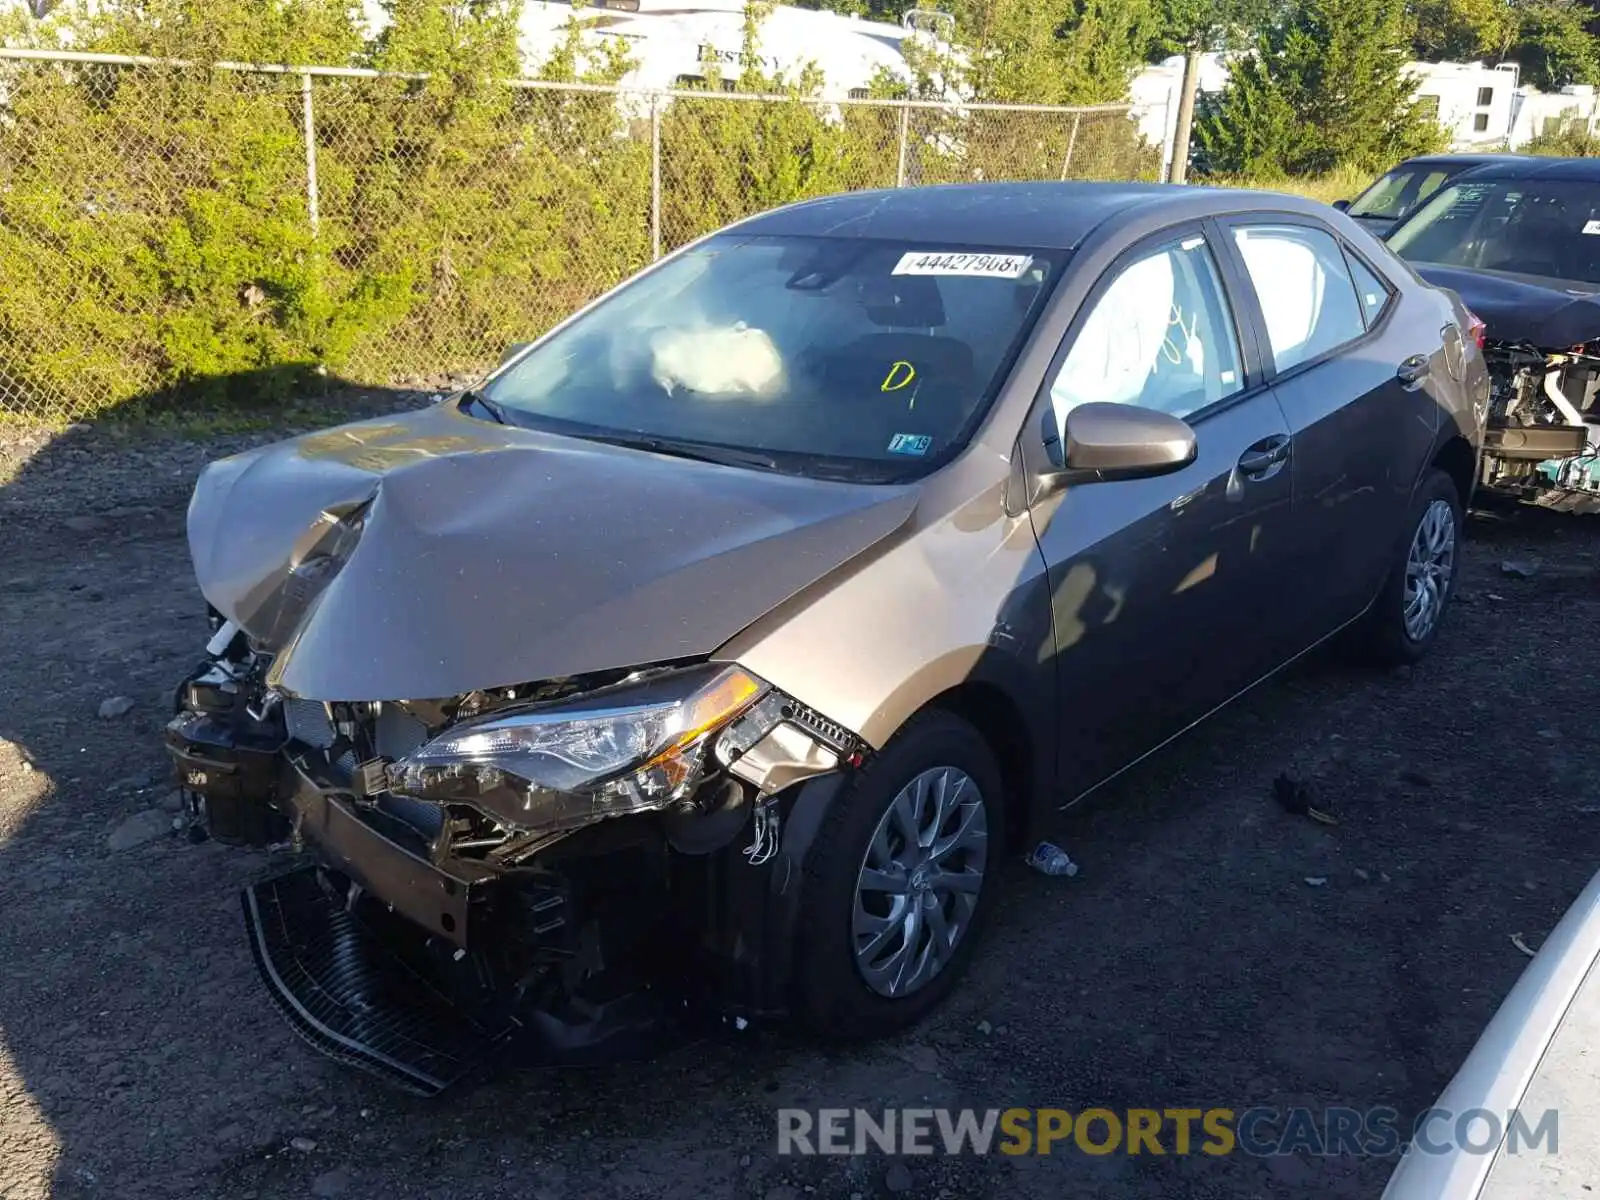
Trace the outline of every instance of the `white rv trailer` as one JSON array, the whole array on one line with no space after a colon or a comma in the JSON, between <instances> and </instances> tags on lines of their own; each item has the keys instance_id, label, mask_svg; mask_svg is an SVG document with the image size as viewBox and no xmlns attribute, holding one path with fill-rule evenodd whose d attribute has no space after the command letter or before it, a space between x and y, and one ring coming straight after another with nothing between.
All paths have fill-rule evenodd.
<instances>
[{"instance_id":1,"label":"white rv trailer","mask_svg":"<svg viewBox=\"0 0 1600 1200\"><path fill-rule=\"evenodd\" d=\"M728 88L744 69L744 0L595 0L575 10L569 0L524 0L517 16L523 75L535 76L561 44L574 17L584 26L584 44L595 51L608 42L622 42L634 66L620 82L627 88L658 90L704 85L714 72ZM779 5L761 22L753 51L761 73L791 81L812 64L821 72L821 98L834 101L863 96L882 75L907 82L911 74L902 48L910 41L942 46L954 21L948 14L932 11L911 11L900 24L870 21L840 14ZM362 0L360 12L367 37L374 38L389 24L390 14L381 0ZM0 0L0 12L22 10L44 20L62 0Z\"/></svg>"},{"instance_id":2,"label":"white rv trailer","mask_svg":"<svg viewBox=\"0 0 1600 1200\"><path fill-rule=\"evenodd\" d=\"M1600 126L1600 99L1591 85L1571 85L1549 93L1522 83L1518 65L1511 62L1492 64L1477 62L1407 63L1404 68L1416 85L1418 98L1448 135L1452 151L1520 150L1551 121L1572 121L1592 131ZM1169 150L1183 72L1183 59L1173 58L1146 67L1133 78L1131 89L1147 139L1161 142ZM1199 87L1202 93L1218 93L1226 86L1228 54L1210 52L1202 57ZM1168 123L1164 133L1155 125L1157 111L1165 115Z\"/></svg>"},{"instance_id":3,"label":"white rv trailer","mask_svg":"<svg viewBox=\"0 0 1600 1200\"><path fill-rule=\"evenodd\" d=\"M577 9L563 0L526 0L519 15L519 37L524 75L536 75L564 39L574 17L584 28L584 45L597 51L607 42L621 42L634 66L620 82L626 88L658 90L703 86L713 74L729 89L745 67L744 0L596 0ZM934 42L951 22L946 13L910 12L901 25L878 22L822 11L776 5L758 27L751 64L765 75L793 81L812 64L822 73L820 98L833 101L863 97L881 75L906 82L911 77L902 46L909 41ZM375 36L388 24L388 12L378 0L363 0L368 36Z\"/></svg>"}]
</instances>

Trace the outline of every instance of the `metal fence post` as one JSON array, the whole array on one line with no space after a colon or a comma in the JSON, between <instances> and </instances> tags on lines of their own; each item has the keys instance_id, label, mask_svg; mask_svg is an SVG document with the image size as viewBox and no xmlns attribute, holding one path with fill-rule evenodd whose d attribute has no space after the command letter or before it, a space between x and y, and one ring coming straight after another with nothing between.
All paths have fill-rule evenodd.
<instances>
[{"instance_id":1,"label":"metal fence post","mask_svg":"<svg viewBox=\"0 0 1600 1200\"><path fill-rule=\"evenodd\" d=\"M1061 173L1061 181L1067 180L1081 121L1082 113L1075 113L1067 147L1064 158Z\"/></svg>"},{"instance_id":2,"label":"metal fence post","mask_svg":"<svg viewBox=\"0 0 1600 1200\"><path fill-rule=\"evenodd\" d=\"M651 93L651 205L650 222L653 259L659 259L662 253L661 238L662 195L661 182L661 142L660 93Z\"/></svg>"},{"instance_id":3,"label":"metal fence post","mask_svg":"<svg viewBox=\"0 0 1600 1200\"><path fill-rule=\"evenodd\" d=\"M898 157L896 187L904 187L906 183L909 124L909 107L903 105L900 110Z\"/></svg>"},{"instance_id":4,"label":"metal fence post","mask_svg":"<svg viewBox=\"0 0 1600 1200\"><path fill-rule=\"evenodd\" d=\"M313 97L313 82L311 73L302 73L301 81L303 128L306 150L307 191L309 222L314 237L318 235L320 222L319 205L319 193Z\"/></svg>"}]
</instances>

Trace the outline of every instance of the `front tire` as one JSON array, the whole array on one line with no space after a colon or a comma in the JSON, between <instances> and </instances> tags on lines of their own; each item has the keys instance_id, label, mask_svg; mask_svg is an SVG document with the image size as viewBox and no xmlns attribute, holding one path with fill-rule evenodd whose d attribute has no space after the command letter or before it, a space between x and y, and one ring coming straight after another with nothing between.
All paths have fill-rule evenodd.
<instances>
[{"instance_id":1,"label":"front tire","mask_svg":"<svg viewBox=\"0 0 1600 1200\"><path fill-rule=\"evenodd\" d=\"M1367 658L1381 666L1407 665L1423 659L1436 640L1455 589L1460 560L1463 509L1455 483L1446 472L1432 468L1420 483L1407 523L1408 534L1383 589L1366 618L1361 641Z\"/></svg>"},{"instance_id":2,"label":"front tire","mask_svg":"<svg viewBox=\"0 0 1600 1200\"><path fill-rule=\"evenodd\" d=\"M834 801L808 857L796 952L799 1012L816 1032L832 1039L857 1040L887 1036L917 1023L950 993L967 967L990 908L1004 848L1004 809L1000 771L986 742L973 727L952 714L934 710L914 718Z\"/></svg>"}]
</instances>

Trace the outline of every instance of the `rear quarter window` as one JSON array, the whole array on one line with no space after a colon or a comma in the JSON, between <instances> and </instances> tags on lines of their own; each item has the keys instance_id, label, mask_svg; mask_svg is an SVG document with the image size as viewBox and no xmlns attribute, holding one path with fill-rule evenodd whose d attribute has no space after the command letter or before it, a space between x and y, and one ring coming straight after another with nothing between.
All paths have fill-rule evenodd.
<instances>
[{"instance_id":1,"label":"rear quarter window","mask_svg":"<svg viewBox=\"0 0 1600 1200\"><path fill-rule=\"evenodd\" d=\"M1347 250L1346 259L1356 291L1358 303L1367 329L1372 329L1386 312L1393 295L1392 286L1355 255Z\"/></svg>"}]
</instances>

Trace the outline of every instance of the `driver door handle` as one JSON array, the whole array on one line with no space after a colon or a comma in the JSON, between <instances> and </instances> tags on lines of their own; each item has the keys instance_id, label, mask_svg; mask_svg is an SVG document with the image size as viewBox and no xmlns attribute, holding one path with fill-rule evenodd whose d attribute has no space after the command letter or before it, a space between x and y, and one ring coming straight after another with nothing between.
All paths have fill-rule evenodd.
<instances>
[{"instance_id":1,"label":"driver door handle","mask_svg":"<svg viewBox=\"0 0 1600 1200\"><path fill-rule=\"evenodd\" d=\"M1239 458L1238 465L1241 472L1248 476L1263 474L1289 458L1291 443L1290 436L1280 434L1264 439L1248 448Z\"/></svg>"},{"instance_id":2,"label":"driver door handle","mask_svg":"<svg viewBox=\"0 0 1600 1200\"><path fill-rule=\"evenodd\" d=\"M1399 365L1396 374L1397 379L1404 385L1408 387L1413 387L1419 384L1428 376L1430 369L1428 360L1425 356L1418 354L1408 358Z\"/></svg>"}]
</instances>

